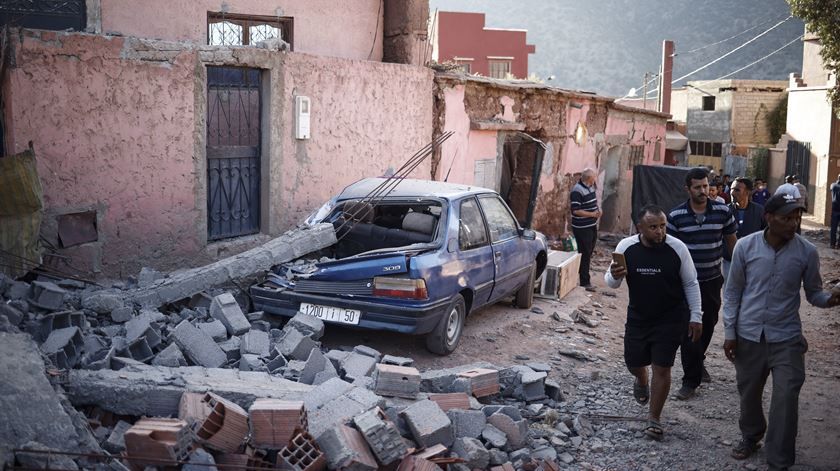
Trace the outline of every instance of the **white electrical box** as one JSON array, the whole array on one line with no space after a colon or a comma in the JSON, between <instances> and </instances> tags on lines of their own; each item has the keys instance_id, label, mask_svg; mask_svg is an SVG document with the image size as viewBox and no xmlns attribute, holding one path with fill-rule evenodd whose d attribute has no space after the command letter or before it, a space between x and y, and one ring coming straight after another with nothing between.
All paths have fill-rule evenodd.
<instances>
[{"instance_id":1,"label":"white electrical box","mask_svg":"<svg viewBox=\"0 0 840 471\"><path fill-rule=\"evenodd\" d=\"M295 96L295 139L309 139L311 135L310 132L310 126L311 104L310 98L306 96Z\"/></svg>"}]
</instances>

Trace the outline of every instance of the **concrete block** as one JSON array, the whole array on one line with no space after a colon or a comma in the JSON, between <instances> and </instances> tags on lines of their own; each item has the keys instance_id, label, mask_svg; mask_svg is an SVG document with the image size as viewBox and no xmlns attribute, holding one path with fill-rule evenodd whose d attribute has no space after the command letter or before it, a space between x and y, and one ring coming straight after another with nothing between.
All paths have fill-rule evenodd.
<instances>
[{"instance_id":1,"label":"concrete block","mask_svg":"<svg viewBox=\"0 0 840 471\"><path fill-rule=\"evenodd\" d=\"M283 377L291 381L299 382L300 376L302 372L306 365L306 362L298 360L290 360L283 369Z\"/></svg>"},{"instance_id":2,"label":"concrete block","mask_svg":"<svg viewBox=\"0 0 840 471\"><path fill-rule=\"evenodd\" d=\"M469 437L465 437L456 439L451 450L460 457L466 460L466 465L471 469L487 469L490 460L490 456L488 451L478 439Z\"/></svg>"},{"instance_id":3,"label":"concrete block","mask_svg":"<svg viewBox=\"0 0 840 471\"><path fill-rule=\"evenodd\" d=\"M30 290L30 286L28 283L21 281L12 281L7 284L5 291L5 297L11 300L20 300L26 298Z\"/></svg>"},{"instance_id":4,"label":"concrete block","mask_svg":"<svg viewBox=\"0 0 840 471\"><path fill-rule=\"evenodd\" d=\"M319 385L333 378L340 378L337 372L330 362L327 362L327 368L320 372L316 373L312 383L314 385Z\"/></svg>"},{"instance_id":5,"label":"concrete block","mask_svg":"<svg viewBox=\"0 0 840 471\"><path fill-rule=\"evenodd\" d=\"M221 321L215 319L210 322L197 323L195 326L209 335L215 342L222 342L228 339L228 334L227 329Z\"/></svg>"},{"instance_id":6,"label":"concrete block","mask_svg":"<svg viewBox=\"0 0 840 471\"><path fill-rule=\"evenodd\" d=\"M134 313L133 307L123 306L113 309L110 314L111 320L116 323L123 323L129 321L133 317Z\"/></svg>"},{"instance_id":7,"label":"concrete block","mask_svg":"<svg viewBox=\"0 0 840 471\"><path fill-rule=\"evenodd\" d=\"M487 362L477 362L475 363L446 369L434 370L429 370L421 372L421 392L444 393L449 392L449 389L459 373L479 368L495 369L493 365Z\"/></svg>"},{"instance_id":8,"label":"concrete block","mask_svg":"<svg viewBox=\"0 0 840 471\"><path fill-rule=\"evenodd\" d=\"M122 295L117 293L103 292L94 292L93 294L86 296L82 296L82 308L96 312L98 314L108 314L118 308L123 307L125 304Z\"/></svg>"},{"instance_id":9,"label":"concrete block","mask_svg":"<svg viewBox=\"0 0 840 471\"><path fill-rule=\"evenodd\" d=\"M440 408L436 403L430 400L421 400L404 409L401 414L409 427L416 442L423 447L429 447L437 444L441 444L448 447L452 445L454 438L451 422L449 418Z\"/></svg>"},{"instance_id":10,"label":"concrete block","mask_svg":"<svg viewBox=\"0 0 840 471\"><path fill-rule=\"evenodd\" d=\"M45 281L33 281L29 288L28 300L29 304L45 310L55 311L61 308L64 302L65 295L67 294L66 290L62 289L54 283Z\"/></svg>"},{"instance_id":11,"label":"concrete block","mask_svg":"<svg viewBox=\"0 0 840 471\"><path fill-rule=\"evenodd\" d=\"M526 401L532 401L546 398L545 391L544 381L548 374L544 372L537 372L533 371L523 373L520 379L522 387L522 398Z\"/></svg>"},{"instance_id":12,"label":"concrete block","mask_svg":"<svg viewBox=\"0 0 840 471\"><path fill-rule=\"evenodd\" d=\"M385 354L380 361L380 363L393 365L400 366L411 366L414 362L413 358L402 357Z\"/></svg>"},{"instance_id":13,"label":"concrete block","mask_svg":"<svg viewBox=\"0 0 840 471\"><path fill-rule=\"evenodd\" d=\"M354 417L353 422L364 437L377 459L383 465L388 465L401 459L408 454L409 450L396 425L389 420L378 407Z\"/></svg>"},{"instance_id":14,"label":"concrete block","mask_svg":"<svg viewBox=\"0 0 840 471\"><path fill-rule=\"evenodd\" d=\"M310 393L305 400L306 409L311 412L319 409L331 401L347 394L355 387L339 378L334 378L312 389Z\"/></svg>"},{"instance_id":15,"label":"concrete block","mask_svg":"<svg viewBox=\"0 0 840 471\"><path fill-rule=\"evenodd\" d=\"M522 420L522 416L518 408L518 407L510 405L487 405L481 409L487 418L498 412L502 413L509 416L512 420L517 421Z\"/></svg>"},{"instance_id":16,"label":"concrete block","mask_svg":"<svg viewBox=\"0 0 840 471\"><path fill-rule=\"evenodd\" d=\"M559 384L555 381L550 379L545 379L544 383L545 389L545 395L549 398L557 402L563 402L565 399Z\"/></svg>"},{"instance_id":17,"label":"concrete block","mask_svg":"<svg viewBox=\"0 0 840 471\"><path fill-rule=\"evenodd\" d=\"M79 328L74 326L55 330L52 331L46 340L41 346L41 350L49 357L55 366L61 369L69 369L74 367L80 358L84 342Z\"/></svg>"},{"instance_id":18,"label":"concrete block","mask_svg":"<svg viewBox=\"0 0 840 471\"><path fill-rule=\"evenodd\" d=\"M302 360L307 360L312 349L318 346L313 340L296 329L292 328L285 331L283 336L276 345L277 350L287 359Z\"/></svg>"},{"instance_id":19,"label":"concrete block","mask_svg":"<svg viewBox=\"0 0 840 471\"><path fill-rule=\"evenodd\" d=\"M153 327L148 316L137 316L125 323L126 335L126 340L131 343L140 338L144 338L150 348L154 348L161 343L160 333Z\"/></svg>"},{"instance_id":20,"label":"concrete block","mask_svg":"<svg viewBox=\"0 0 840 471\"><path fill-rule=\"evenodd\" d=\"M506 447L507 443L507 435L502 431L496 427L491 424L487 424L482 431L481 435L484 440L490 445L495 448L502 449Z\"/></svg>"},{"instance_id":21,"label":"concrete block","mask_svg":"<svg viewBox=\"0 0 840 471\"><path fill-rule=\"evenodd\" d=\"M317 374L324 371L327 367L328 361L319 348L313 348L300 375L299 382L306 384L314 384L314 381ZM329 368L332 368L331 363Z\"/></svg>"},{"instance_id":22,"label":"concrete block","mask_svg":"<svg viewBox=\"0 0 840 471\"><path fill-rule=\"evenodd\" d=\"M322 337L324 333L325 327L324 323L321 319L301 313L298 313L287 322L283 330L294 329L316 341Z\"/></svg>"},{"instance_id":23,"label":"concrete block","mask_svg":"<svg viewBox=\"0 0 840 471\"><path fill-rule=\"evenodd\" d=\"M201 448L197 448L191 452L188 458L187 463L182 466L181 471L218 471L215 460L211 454Z\"/></svg>"},{"instance_id":24,"label":"concrete block","mask_svg":"<svg viewBox=\"0 0 840 471\"><path fill-rule=\"evenodd\" d=\"M341 350L331 349L326 354L327 359L333 364L336 370L339 370L341 362L351 352Z\"/></svg>"},{"instance_id":25,"label":"concrete block","mask_svg":"<svg viewBox=\"0 0 840 471\"><path fill-rule=\"evenodd\" d=\"M251 326L251 330L256 330L261 331L267 333L271 330L271 325L268 321L262 320L258 320L256 321L250 321Z\"/></svg>"},{"instance_id":26,"label":"concrete block","mask_svg":"<svg viewBox=\"0 0 840 471\"><path fill-rule=\"evenodd\" d=\"M362 345L356 345L353 349L354 352L371 357L375 359L377 363L380 361L382 355L379 351L368 346Z\"/></svg>"},{"instance_id":27,"label":"concrete block","mask_svg":"<svg viewBox=\"0 0 840 471\"><path fill-rule=\"evenodd\" d=\"M527 437L528 431L528 424L526 419L515 421L505 414L498 411L487 419L490 424L505 433L507 440L507 445L509 449L516 449L523 446Z\"/></svg>"},{"instance_id":28,"label":"concrete block","mask_svg":"<svg viewBox=\"0 0 840 471\"><path fill-rule=\"evenodd\" d=\"M0 316L6 317L6 318L11 325L15 326L19 326L24 317L24 313L12 306L6 303L0 302Z\"/></svg>"},{"instance_id":29,"label":"concrete block","mask_svg":"<svg viewBox=\"0 0 840 471\"><path fill-rule=\"evenodd\" d=\"M267 358L269 355L269 337L267 332L258 330L250 330L240 337L241 343L240 348L240 352L242 355L249 354Z\"/></svg>"},{"instance_id":30,"label":"concrete block","mask_svg":"<svg viewBox=\"0 0 840 471\"><path fill-rule=\"evenodd\" d=\"M127 430L131 428L131 424L120 419L111 431L107 439L103 442L102 447L109 452L114 454L118 454L125 450L125 446L124 435Z\"/></svg>"},{"instance_id":31,"label":"concrete block","mask_svg":"<svg viewBox=\"0 0 840 471\"><path fill-rule=\"evenodd\" d=\"M241 342L240 338L234 336L222 342L218 343L218 345L225 354L229 362L238 360L241 355L240 350L241 346Z\"/></svg>"},{"instance_id":32,"label":"concrete block","mask_svg":"<svg viewBox=\"0 0 840 471\"><path fill-rule=\"evenodd\" d=\"M239 305L230 293L224 293L214 298L209 311L211 316L224 324L227 330L229 335L240 335L250 330L250 324L241 309Z\"/></svg>"},{"instance_id":33,"label":"concrete block","mask_svg":"<svg viewBox=\"0 0 840 471\"><path fill-rule=\"evenodd\" d=\"M239 365L239 371L262 371L266 369L264 363L261 358L257 355L249 354L244 354L240 356Z\"/></svg>"},{"instance_id":34,"label":"concrete block","mask_svg":"<svg viewBox=\"0 0 840 471\"><path fill-rule=\"evenodd\" d=\"M279 373L279 370L287 365L287 361L283 355L278 354L266 364L267 371L273 374Z\"/></svg>"},{"instance_id":35,"label":"concrete block","mask_svg":"<svg viewBox=\"0 0 840 471\"><path fill-rule=\"evenodd\" d=\"M376 461L361 433L356 430L345 425L340 425L328 430L315 439L318 445L324 453L329 468L336 469L359 471L373 471L378 469Z\"/></svg>"},{"instance_id":36,"label":"concrete block","mask_svg":"<svg viewBox=\"0 0 840 471\"><path fill-rule=\"evenodd\" d=\"M490 462L489 464L492 466L500 466L509 461L509 456L506 452L494 448L489 450ZM549 469L544 471L550 471Z\"/></svg>"},{"instance_id":37,"label":"concrete block","mask_svg":"<svg viewBox=\"0 0 840 471\"><path fill-rule=\"evenodd\" d=\"M81 311L61 311L46 315L41 319L36 332L32 332L34 336L40 340L46 339L52 331L74 326L83 329L87 328L85 314Z\"/></svg>"},{"instance_id":38,"label":"concrete block","mask_svg":"<svg viewBox=\"0 0 840 471\"><path fill-rule=\"evenodd\" d=\"M103 349L97 352L85 355L82 362L84 368L91 370L98 370L112 367L111 366L111 360L116 354L116 348L112 346L109 348Z\"/></svg>"},{"instance_id":39,"label":"concrete block","mask_svg":"<svg viewBox=\"0 0 840 471\"><path fill-rule=\"evenodd\" d=\"M365 376L369 376L373 371L376 365L376 361L374 358L354 352L350 352L341 362L339 371L345 379L349 379L354 380Z\"/></svg>"},{"instance_id":40,"label":"concrete block","mask_svg":"<svg viewBox=\"0 0 840 471\"><path fill-rule=\"evenodd\" d=\"M146 337L140 337L128 343L125 348L117 352L120 356L129 358L144 363L150 360L155 356L153 351L146 339Z\"/></svg>"},{"instance_id":41,"label":"concrete block","mask_svg":"<svg viewBox=\"0 0 840 471\"><path fill-rule=\"evenodd\" d=\"M446 412L446 413L452 423L453 432L456 439L466 437L473 438L477 438L481 436L482 432L487 424L487 419L482 411L472 410L464 410L454 409Z\"/></svg>"},{"instance_id":42,"label":"concrete block","mask_svg":"<svg viewBox=\"0 0 840 471\"><path fill-rule=\"evenodd\" d=\"M183 366L187 366L187 362L183 354L175 342L173 342L165 348L153 358L151 364L157 366L176 367Z\"/></svg>"},{"instance_id":43,"label":"concrete block","mask_svg":"<svg viewBox=\"0 0 840 471\"><path fill-rule=\"evenodd\" d=\"M172 331L171 336L173 340L183 352L187 358L195 364L211 368L216 368L222 366L227 360L227 356L209 335L195 327L187 321L183 321Z\"/></svg>"},{"instance_id":44,"label":"concrete block","mask_svg":"<svg viewBox=\"0 0 840 471\"><path fill-rule=\"evenodd\" d=\"M416 368L382 364L375 365L374 390L378 395L400 397L412 399L416 398L419 392L420 384L420 376L419 372Z\"/></svg>"}]
</instances>

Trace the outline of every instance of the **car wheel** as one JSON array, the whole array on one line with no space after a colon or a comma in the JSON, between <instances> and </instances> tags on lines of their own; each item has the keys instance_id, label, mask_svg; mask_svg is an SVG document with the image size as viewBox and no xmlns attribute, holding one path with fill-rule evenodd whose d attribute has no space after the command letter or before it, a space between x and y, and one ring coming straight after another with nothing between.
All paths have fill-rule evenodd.
<instances>
[{"instance_id":1,"label":"car wheel","mask_svg":"<svg viewBox=\"0 0 840 471\"><path fill-rule=\"evenodd\" d=\"M534 289L534 285L536 274L537 264L536 261L532 264L528 278L524 284L519 289L516 294L515 301L516 308L529 309L533 306Z\"/></svg>"},{"instance_id":2,"label":"car wheel","mask_svg":"<svg viewBox=\"0 0 840 471\"><path fill-rule=\"evenodd\" d=\"M447 355L455 350L459 343L465 321L466 313L464 298L458 293L449 305L447 310L435 328L426 338L426 343L427 349L433 353L441 355Z\"/></svg>"}]
</instances>

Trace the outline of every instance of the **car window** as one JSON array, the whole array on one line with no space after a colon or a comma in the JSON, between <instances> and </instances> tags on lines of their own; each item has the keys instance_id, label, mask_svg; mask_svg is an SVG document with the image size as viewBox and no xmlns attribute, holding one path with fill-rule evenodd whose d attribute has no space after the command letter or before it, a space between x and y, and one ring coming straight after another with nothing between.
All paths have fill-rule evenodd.
<instances>
[{"instance_id":1,"label":"car window","mask_svg":"<svg viewBox=\"0 0 840 471\"><path fill-rule=\"evenodd\" d=\"M480 198L480 202L486 218L491 241L496 242L510 238L518 235L517 224L515 220L507 208L498 197L492 196Z\"/></svg>"},{"instance_id":2,"label":"car window","mask_svg":"<svg viewBox=\"0 0 840 471\"><path fill-rule=\"evenodd\" d=\"M466 250L488 244L488 237L481 214L476 203L475 199L470 198L461 202L460 207L459 232L459 246L461 250Z\"/></svg>"}]
</instances>

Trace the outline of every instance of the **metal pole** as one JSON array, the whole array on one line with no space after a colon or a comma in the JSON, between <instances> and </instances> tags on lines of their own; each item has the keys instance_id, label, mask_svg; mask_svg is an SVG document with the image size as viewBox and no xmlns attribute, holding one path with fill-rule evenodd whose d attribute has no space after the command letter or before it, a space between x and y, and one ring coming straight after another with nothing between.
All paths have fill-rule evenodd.
<instances>
[{"instance_id":1,"label":"metal pole","mask_svg":"<svg viewBox=\"0 0 840 471\"><path fill-rule=\"evenodd\" d=\"M649 75L649 71L644 74L643 85L643 109L647 109L646 105L647 99L647 88Z\"/></svg>"}]
</instances>

